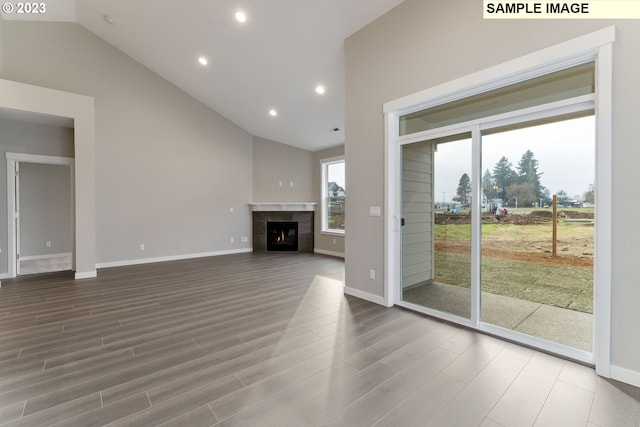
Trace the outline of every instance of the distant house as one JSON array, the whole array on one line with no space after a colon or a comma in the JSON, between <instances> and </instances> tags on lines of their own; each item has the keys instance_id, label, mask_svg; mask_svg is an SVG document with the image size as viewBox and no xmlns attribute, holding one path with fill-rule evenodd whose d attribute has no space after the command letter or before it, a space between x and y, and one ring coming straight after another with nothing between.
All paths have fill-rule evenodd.
<instances>
[{"instance_id":1,"label":"distant house","mask_svg":"<svg viewBox=\"0 0 640 427\"><path fill-rule=\"evenodd\" d=\"M329 199L327 217L327 227L332 230L345 230L345 191L343 187L334 182L328 182L327 195Z\"/></svg>"},{"instance_id":2,"label":"distant house","mask_svg":"<svg viewBox=\"0 0 640 427\"><path fill-rule=\"evenodd\" d=\"M328 196L331 197L344 197L345 195L345 191L343 187L334 182L329 182L328 185Z\"/></svg>"}]
</instances>

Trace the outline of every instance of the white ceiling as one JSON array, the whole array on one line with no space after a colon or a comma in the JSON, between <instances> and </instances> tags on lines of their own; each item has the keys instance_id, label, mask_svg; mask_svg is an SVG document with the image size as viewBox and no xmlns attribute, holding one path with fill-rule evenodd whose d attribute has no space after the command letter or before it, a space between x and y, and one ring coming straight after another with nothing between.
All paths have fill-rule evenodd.
<instances>
[{"instance_id":1,"label":"white ceiling","mask_svg":"<svg viewBox=\"0 0 640 427\"><path fill-rule=\"evenodd\" d=\"M77 0L48 0L46 13L39 16L30 15L2 14L5 19L36 19L77 22L253 135L314 151L344 143L344 108L345 90L343 41L348 36L396 6L404 0ZM249 16L245 24L240 23L233 17L239 8ZM326 87L326 93L320 97L314 90L319 83ZM199 55L208 58L208 66L198 64ZM269 109L277 109L277 117L269 116ZM113 20L113 24L106 23L105 14Z\"/></svg>"}]
</instances>

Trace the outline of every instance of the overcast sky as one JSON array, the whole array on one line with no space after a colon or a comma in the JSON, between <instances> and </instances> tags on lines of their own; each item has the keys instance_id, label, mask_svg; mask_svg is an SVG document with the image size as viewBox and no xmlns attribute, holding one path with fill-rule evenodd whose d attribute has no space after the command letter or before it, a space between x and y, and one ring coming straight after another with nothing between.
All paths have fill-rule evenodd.
<instances>
[{"instance_id":1,"label":"overcast sky","mask_svg":"<svg viewBox=\"0 0 640 427\"><path fill-rule=\"evenodd\" d=\"M582 195L595 180L595 116L587 117L490 135L483 137L482 174L488 169L492 173L495 165L502 156L508 157L515 171L522 156L527 150L531 150L538 161L538 172L542 174L540 183L554 194L563 189L571 198L577 195ZM471 178L471 145L470 140L440 144L435 155L435 198L439 203L443 200L450 201L455 195L461 175L466 172Z\"/></svg>"},{"instance_id":2,"label":"overcast sky","mask_svg":"<svg viewBox=\"0 0 640 427\"><path fill-rule=\"evenodd\" d=\"M343 162L341 163L334 163L329 165L327 172L327 182L336 182L340 186L346 191L345 182L345 163Z\"/></svg>"}]
</instances>

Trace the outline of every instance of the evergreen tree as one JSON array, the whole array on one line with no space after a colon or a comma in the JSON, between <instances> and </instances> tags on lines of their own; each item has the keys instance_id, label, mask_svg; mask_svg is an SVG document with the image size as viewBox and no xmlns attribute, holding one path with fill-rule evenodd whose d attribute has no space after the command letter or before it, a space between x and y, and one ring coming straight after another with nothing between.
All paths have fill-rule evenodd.
<instances>
[{"instance_id":1,"label":"evergreen tree","mask_svg":"<svg viewBox=\"0 0 640 427\"><path fill-rule=\"evenodd\" d=\"M483 194L487 202L491 200L491 199L495 198L494 181L489 169L487 169L484 174L482 180L482 188Z\"/></svg>"},{"instance_id":2,"label":"evergreen tree","mask_svg":"<svg viewBox=\"0 0 640 427\"><path fill-rule=\"evenodd\" d=\"M518 178L519 183L526 183L531 184L534 192L534 196L532 201L542 198L544 189L539 181L542 174L538 172L538 162L534 157L534 153L530 150L526 150L517 166ZM527 200L527 205L529 205L531 201Z\"/></svg>"},{"instance_id":3,"label":"evergreen tree","mask_svg":"<svg viewBox=\"0 0 640 427\"><path fill-rule=\"evenodd\" d=\"M505 202L507 201L508 195L506 191L507 187L516 182L518 175L513 169L513 165L507 158L503 156L494 167L493 176L494 183L498 188L496 197L501 198Z\"/></svg>"},{"instance_id":4,"label":"evergreen tree","mask_svg":"<svg viewBox=\"0 0 640 427\"><path fill-rule=\"evenodd\" d=\"M541 198L542 200L542 206L550 206L552 202L552 197L551 193L549 189L545 187L543 187L543 194Z\"/></svg>"},{"instance_id":5,"label":"evergreen tree","mask_svg":"<svg viewBox=\"0 0 640 427\"><path fill-rule=\"evenodd\" d=\"M470 197L472 189L471 188L471 182L469 176L465 173L461 176L458 187L456 191L457 196L453 198L454 201L458 201L463 206L468 206L470 202Z\"/></svg>"}]
</instances>

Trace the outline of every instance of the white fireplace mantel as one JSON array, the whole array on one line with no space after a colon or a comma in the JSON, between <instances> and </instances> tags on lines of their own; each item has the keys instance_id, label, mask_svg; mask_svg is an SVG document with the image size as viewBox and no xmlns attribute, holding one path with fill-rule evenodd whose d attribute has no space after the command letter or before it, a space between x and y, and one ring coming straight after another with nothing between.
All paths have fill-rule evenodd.
<instances>
[{"instance_id":1,"label":"white fireplace mantel","mask_svg":"<svg viewBox=\"0 0 640 427\"><path fill-rule=\"evenodd\" d=\"M304 211L315 211L317 203L307 202L286 202L284 203L249 203L250 211L267 211L271 212Z\"/></svg>"}]
</instances>

